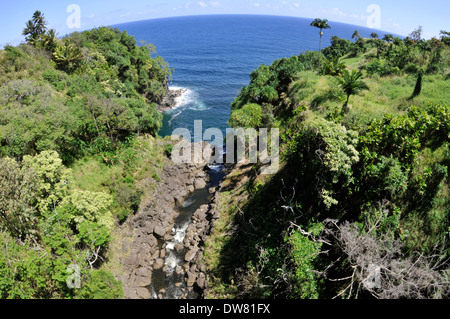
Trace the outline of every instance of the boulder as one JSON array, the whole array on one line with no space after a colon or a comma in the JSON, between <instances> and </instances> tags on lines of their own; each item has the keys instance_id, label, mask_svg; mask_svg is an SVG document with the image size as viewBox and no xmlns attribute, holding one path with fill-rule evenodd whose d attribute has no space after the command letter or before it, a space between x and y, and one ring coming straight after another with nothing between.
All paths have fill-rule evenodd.
<instances>
[{"instance_id":1,"label":"boulder","mask_svg":"<svg viewBox=\"0 0 450 319\"><path fill-rule=\"evenodd\" d=\"M182 243L178 243L176 244L175 244L174 248L176 251L176 252L180 253L184 248L184 247Z\"/></svg>"},{"instance_id":2,"label":"boulder","mask_svg":"<svg viewBox=\"0 0 450 319\"><path fill-rule=\"evenodd\" d=\"M181 196L179 196L175 198L175 205L177 206L181 206L185 200L185 198Z\"/></svg>"},{"instance_id":3,"label":"boulder","mask_svg":"<svg viewBox=\"0 0 450 319\"><path fill-rule=\"evenodd\" d=\"M166 229L160 225L156 226L154 230L154 234L161 238L164 237L165 233L166 233Z\"/></svg>"},{"instance_id":4,"label":"boulder","mask_svg":"<svg viewBox=\"0 0 450 319\"><path fill-rule=\"evenodd\" d=\"M196 275L193 273L189 271L188 270L186 280L186 284L188 287L192 287L194 284L196 280Z\"/></svg>"},{"instance_id":5,"label":"boulder","mask_svg":"<svg viewBox=\"0 0 450 319\"><path fill-rule=\"evenodd\" d=\"M198 248L195 248L191 249L187 252L185 256L185 260L186 262L190 262L195 256L197 254Z\"/></svg>"},{"instance_id":6,"label":"boulder","mask_svg":"<svg viewBox=\"0 0 450 319\"><path fill-rule=\"evenodd\" d=\"M196 210L194 214L194 218L199 221L203 221L206 220L206 216L208 211L208 205L202 205Z\"/></svg>"},{"instance_id":7,"label":"boulder","mask_svg":"<svg viewBox=\"0 0 450 319\"><path fill-rule=\"evenodd\" d=\"M146 225L144 231L148 234L152 234L154 230L154 229L156 226L156 222L153 221L151 222L146 223Z\"/></svg>"},{"instance_id":8,"label":"boulder","mask_svg":"<svg viewBox=\"0 0 450 319\"><path fill-rule=\"evenodd\" d=\"M152 281L152 277L150 272L150 275L145 277L137 277L137 284L141 287L146 287L150 286L150 285Z\"/></svg>"},{"instance_id":9,"label":"boulder","mask_svg":"<svg viewBox=\"0 0 450 319\"><path fill-rule=\"evenodd\" d=\"M132 251L129 256L125 259L125 264L129 266L135 266L138 262L138 253L136 251Z\"/></svg>"},{"instance_id":10,"label":"boulder","mask_svg":"<svg viewBox=\"0 0 450 319\"><path fill-rule=\"evenodd\" d=\"M137 297L140 299L150 299L151 297L150 291L146 288L141 287L136 290Z\"/></svg>"},{"instance_id":11,"label":"boulder","mask_svg":"<svg viewBox=\"0 0 450 319\"><path fill-rule=\"evenodd\" d=\"M161 269L164 265L164 260L162 258L158 258L153 264L153 269L156 270Z\"/></svg>"},{"instance_id":12,"label":"boulder","mask_svg":"<svg viewBox=\"0 0 450 319\"><path fill-rule=\"evenodd\" d=\"M152 235L149 235L147 238L147 242L151 248L155 247L158 243L157 239ZM153 230L152 231L153 233Z\"/></svg>"},{"instance_id":13,"label":"boulder","mask_svg":"<svg viewBox=\"0 0 450 319\"><path fill-rule=\"evenodd\" d=\"M175 271L176 274L178 275L182 275L184 272L183 268L180 266L176 266Z\"/></svg>"},{"instance_id":14,"label":"boulder","mask_svg":"<svg viewBox=\"0 0 450 319\"><path fill-rule=\"evenodd\" d=\"M204 179L200 178L198 178L194 181L194 185L195 189L204 189L206 187L206 183Z\"/></svg>"},{"instance_id":15,"label":"boulder","mask_svg":"<svg viewBox=\"0 0 450 319\"><path fill-rule=\"evenodd\" d=\"M197 286L201 289L205 289L206 283L205 277L204 273L199 273L198 277L196 281Z\"/></svg>"}]
</instances>

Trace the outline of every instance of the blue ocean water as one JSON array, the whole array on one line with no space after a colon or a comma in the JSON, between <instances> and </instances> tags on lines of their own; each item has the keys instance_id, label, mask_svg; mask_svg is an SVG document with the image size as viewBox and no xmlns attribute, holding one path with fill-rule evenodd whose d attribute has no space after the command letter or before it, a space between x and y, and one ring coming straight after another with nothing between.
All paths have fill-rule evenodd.
<instances>
[{"instance_id":1,"label":"blue ocean water","mask_svg":"<svg viewBox=\"0 0 450 319\"><path fill-rule=\"evenodd\" d=\"M210 15L167 18L128 23L114 26L134 36L138 42L143 41L154 44L157 49L157 54L163 57L174 70L171 87L187 88L187 93L182 96L177 107L165 112L163 128L160 132L161 136L171 135L175 128L188 128L193 134L194 120L203 120L203 130L210 128L218 128L225 132L230 114L230 105L243 86L249 85L250 73L262 64L270 65L275 60L308 51L317 51L319 44L319 30L310 26L312 19L289 17L250 15ZM356 29L364 37L369 37L372 32L377 32L381 38L385 32L362 27L328 21L332 30L325 30L322 45L322 49L330 44L330 38L335 35L341 38L350 39Z\"/></svg>"}]
</instances>

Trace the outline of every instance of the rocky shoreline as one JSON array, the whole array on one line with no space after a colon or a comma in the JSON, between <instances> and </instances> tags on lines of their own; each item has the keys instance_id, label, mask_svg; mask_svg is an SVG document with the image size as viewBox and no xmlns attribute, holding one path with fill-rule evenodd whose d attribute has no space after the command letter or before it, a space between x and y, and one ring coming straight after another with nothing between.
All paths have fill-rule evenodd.
<instances>
[{"instance_id":1,"label":"rocky shoreline","mask_svg":"<svg viewBox=\"0 0 450 319\"><path fill-rule=\"evenodd\" d=\"M177 99L187 92L187 90L185 89L173 89L167 88L166 90L166 94L160 103L158 108L160 112L163 112L168 109L175 107L177 104Z\"/></svg>"}]
</instances>

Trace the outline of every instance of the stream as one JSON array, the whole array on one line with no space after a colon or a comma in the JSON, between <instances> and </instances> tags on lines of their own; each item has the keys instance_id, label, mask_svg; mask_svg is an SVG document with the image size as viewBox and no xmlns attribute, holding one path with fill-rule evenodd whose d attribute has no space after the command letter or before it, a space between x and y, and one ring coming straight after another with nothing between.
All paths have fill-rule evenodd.
<instances>
[{"instance_id":1,"label":"stream","mask_svg":"<svg viewBox=\"0 0 450 319\"><path fill-rule=\"evenodd\" d=\"M178 299L182 298L191 299L195 299L199 298L199 293L192 288L188 289L185 280L186 271L183 267L185 263L184 258L187 252L183 243L186 236L186 231L192 222L192 217L196 211L203 205L209 205L214 194L209 193L209 188L218 186L225 175L225 168L221 165L209 166L210 181L204 189L196 190L190 194L182 204L177 206L175 209L179 214L176 219L172 231L173 239L170 241L159 240L160 249L164 247L166 251L164 267L153 271L152 280L150 291L153 299Z\"/></svg>"}]
</instances>

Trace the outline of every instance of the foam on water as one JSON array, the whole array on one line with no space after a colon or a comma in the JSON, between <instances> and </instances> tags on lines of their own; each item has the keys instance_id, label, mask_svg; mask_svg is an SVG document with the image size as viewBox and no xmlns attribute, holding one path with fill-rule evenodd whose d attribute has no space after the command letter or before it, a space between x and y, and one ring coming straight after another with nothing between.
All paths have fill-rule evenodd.
<instances>
[{"instance_id":1,"label":"foam on water","mask_svg":"<svg viewBox=\"0 0 450 319\"><path fill-rule=\"evenodd\" d=\"M186 109L194 111L204 111L213 109L209 107L201 100L200 95L197 91L191 88L185 87L176 86L172 86L168 88L172 91L176 91L181 90L182 94L175 99L175 106L165 112L170 113L174 113L174 110L182 109L182 111L177 113L170 118L169 124L171 124L171 121L177 117Z\"/></svg>"},{"instance_id":2,"label":"foam on water","mask_svg":"<svg viewBox=\"0 0 450 319\"><path fill-rule=\"evenodd\" d=\"M182 90L182 94L175 99L176 104L175 105L171 110L173 110L182 107L188 106L194 103L198 100L198 93L193 90L189 88L185 87L171 86L173 87L169 87L169 90L174 91Z\"/></svg>"},{"instance_id":3,"label":"foam on water","mask_svg":"<svg viewBox=\"0 0 450 319\"><path fill-rule=\"evenodd\" d=\"M176 234L175 233L174 239L176 242L177 243L182 243L186 235L186 231L189 225L189 222L186 222L183 226L175 230Z\"/></svg>"},{"instance_id":4,"label":"foam on water","mask_svg":"<svg viewBox=\"0 0 450 319\"><path fill-rule=\"evenodd\" d=\"M184 201L181 206L184 208L186 208L190 206L195 203L195 199L188 199Z\"/></svg>"}]
</instances>

